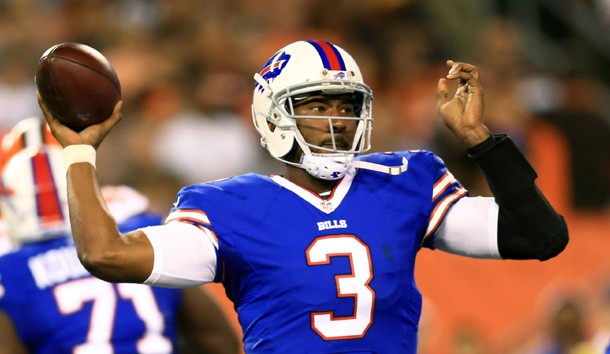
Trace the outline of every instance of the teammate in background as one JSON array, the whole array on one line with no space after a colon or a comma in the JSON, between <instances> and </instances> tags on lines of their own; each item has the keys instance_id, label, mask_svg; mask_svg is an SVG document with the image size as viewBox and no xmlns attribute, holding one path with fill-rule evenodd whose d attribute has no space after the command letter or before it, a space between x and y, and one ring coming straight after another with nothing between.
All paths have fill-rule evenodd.
<instances>
[{"instance_id":1,"label":"teammate in background","mask_svg":"<svg viewBox=\"0 0 610 354\"><path fill-rule=\"evenodd\" d=\"M0 256L10 251L13 247L13 245L8 234L7 225L6 227L6 223L0 216Z\"/></svg>"},{"instance_id":2,"label":"teammate in background","mask_svg":"<svg viewBox=\"0 0 610 354\"><path fill-rule=\"evenodd\" d=\"M535 172L507 135L493 135L483 123L483 94L476 66L448 60L449 74L437 84L438 113L485 173L494 197L470 197L437 156L424 150L362 155L370 149L372 94L352 57L340 47L324 41L299 41L278 50L255 76L252 111L254 124L268 153L286 164L283 175L267 176L248 174L182 188L164 225L120 234L100 195L95 168L95 149L121 117L120 102L108 120L77 133L59 123L39 101L54 134L63 147L68 170L69 206L80 260L94 275L108 281L145 283L163 286L188 286L223 280L229 298L234 302L244 334L246 353L358 352L415 353L422 298L414 282L414 266L417 253L423 246L469 257L500 259L548 259L559 254L569 241L565 220L555 212L535 185ZM449 81L458 83L455 95L449 98Z\"/></svg>"},{"instance_id":3,"label":"teammate in background","mask_svg":"<svg viewBox=\"0 0 610 354\"><path fill-rule=\"evenodd\" d=\"M59 143L55 140L47 126L41 118L34 117L30 117L20 121L8 132L1 137L0 152L0 172L7 160L18 152L29 146L36 146L45 144L49 144L55 146L60 147ZM0 217L0 255L6 253L15 247L14 243L11 240L5 220Z\"/></svg>"},{"instance_id":4,"label":"teammate in background","mask_svg":"<svg viewBox=\"0 0 610 354\"><path fill-rule=\"evenodd\" d=\"M68 222L65 176L60 147L49 141L42 143L40 138L46 124L42 120L33 118L21 122L12 132L20 148L2 150L7 158L3 167L1 207L3 218L8 224L9 235L17 246L15 250L0 257L0 353L173 353L183 350L201 353L239 353L239 344L237 336L216 303L201 288L173 289L131 284L111 284L92 277L78 261ZM160 224L162 220L156 215L147 213L148 199L127 186L105 186L100 190L110 212L117 221L119 229L124 232L140 227ZM4 147L13 146L5 141Z\"/></svg>"}]
</instances>

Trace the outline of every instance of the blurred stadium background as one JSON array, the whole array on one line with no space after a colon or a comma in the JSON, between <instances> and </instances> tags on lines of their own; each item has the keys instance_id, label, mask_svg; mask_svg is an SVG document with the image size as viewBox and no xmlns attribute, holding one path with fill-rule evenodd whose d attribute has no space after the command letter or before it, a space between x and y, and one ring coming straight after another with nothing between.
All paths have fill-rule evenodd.
<instances>
[{"instance_id":1,"label":"blurred stadium background","mask_svg":"<svg viewBox=\"0 0 610 354\"><path fill-rule=\"evenodd\" d=\"M328 39L347 49L360 64L366 80L375 92L375 150L430 149L438 153L473 195L487 195L481 176L436 117L434 95L437 79L446 74L445 60L468 61L480 67L486 98L486 122L494 131L509 133L526 153L539 173L539 185L567 219L572 239L563 255L547 262L498 262L465 259L427 250L421 251L416 277L425 299L421 330L421 353L539 353L559 336L592 343L610 334L610 35L610 0L601 0L181 0L0 0L0 132L5 132L20 119L40 114L35 98L33 74L38 58L49 46L66 41L82 42L98 49L112 61L123 85L124 120L103 144L98 159L100 178L104 184L130 184L151 197L155 211L167 213L179 186L251 171L262 173L278 172L278 166L259 146L250 119L252 76L275 50L297 39ZM223 298L221 286L207 285L235 320L230 303ZM578 312L570 321L558 315L571 303Z\"/></svg>"}]
</instances>

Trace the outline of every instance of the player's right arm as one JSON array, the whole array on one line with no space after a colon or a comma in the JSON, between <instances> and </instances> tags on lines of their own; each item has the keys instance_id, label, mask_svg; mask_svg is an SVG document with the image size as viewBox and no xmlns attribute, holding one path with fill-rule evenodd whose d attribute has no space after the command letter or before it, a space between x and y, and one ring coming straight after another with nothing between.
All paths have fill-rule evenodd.
<instances>
[{"instance_id":1,"label":"player's right arm","mask_svg":"<svg viewBox=\"0 0 610 354\"><path fill-rule=\"evenodd\" d=\"M19 337L17 332L13 324L11 319L0 309L0 354L27 354L27 350Z\"/></svg>"},{"instance_id":2,"label":"player's right arm","mask_svg":"<svg viewBox=\"0 0 610 354\"><path fill-rule=\"evenodd\" d=\"M142 283L149 277L153 269L154 257L153 248L144 233L138 230L122 235L118 230L116 222L110 213L101 194L93 161L92 163L83 162L73 163L67 167L68 200L72 232L80 261L90 273L101 279L112 282L133 282ZM71 146L90 147L97 148L108 133L121 119L121 108L122 102L117 103L111 116L103 122L89 127L78 133L65 126L49 113L39 96L39 103L54 136L64 148Z\"/></svg>"},{"instance_id":3,"label":"player's right arm","mask_svg":"<svg viewBox=\"0 0 610 354\"><path fill-rule=\"evenodd\" d=\"M100 279L111 282L130 282L172 287L186 287L210 282L215 278L216 262L216 248L203 231L195 226L177 221L164 225L140 229L126 233L121 233L101 193L95 169L95 151L108 133L121 119L121 102L117 103L111 116L106 120L98 124L90 126L78 133L65 126L51 115L39 97L39 103L54 136L64 149L64 161L67 167L67 189L71 228L79 260L90 273Z\"/></svg>"},{"instance_id":4,"label":"player's right arm","mask_svg":"<svg viewBox=\"0 0 610 354\"><path fill-rule=\"evenodd\" d=\"M79 259L85 268L92 274L101 279L112 282L128 282L143 283L150 275L153 269L154 257L153 249L147 237L142 231L138 230L123 234L119 232L117 225L107 208L100 191L94 167L88 163L76 163L69 167L67 173L68 199L71 227Z\"/></svg>"}]
</instances>

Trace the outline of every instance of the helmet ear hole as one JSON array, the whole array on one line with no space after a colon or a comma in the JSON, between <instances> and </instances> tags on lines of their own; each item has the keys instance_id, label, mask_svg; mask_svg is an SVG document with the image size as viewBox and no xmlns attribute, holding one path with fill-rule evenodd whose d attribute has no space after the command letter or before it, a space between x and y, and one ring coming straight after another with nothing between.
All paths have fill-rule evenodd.
<instances>
[{"instance_id":1,"label":"helmet ear hole","mask_svg":"<svg viewBox=\"0 0 610 354\"><path fill-rule=\"evenodd\" d=\"M276 109L273 109L268 118L267 123L269 130L273 133L277 127L282 118L282 115L278 108L274 108Z\"/></svg>"},{"instance_id":2,"label":"helmet ear hole","mask_svg":"<svg viewBox=\"0 0 610 354\"><path fill-rule=\"evenodd\" d=\"M279 122L282 118L282 114L277 107L271 113L269 119L271 122L275 124Z\"/></svg>"}]
</instances>

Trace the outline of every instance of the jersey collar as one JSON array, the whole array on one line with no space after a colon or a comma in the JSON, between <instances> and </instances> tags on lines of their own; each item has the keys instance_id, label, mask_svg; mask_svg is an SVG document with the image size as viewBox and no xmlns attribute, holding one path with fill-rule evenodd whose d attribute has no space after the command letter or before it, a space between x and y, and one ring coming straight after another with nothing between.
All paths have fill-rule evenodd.
<instances>
[{"instance_id":1,"label":"jersey collar","mask_svg":"<svg viewBox=\"0 0 610 354\"><path fill-rule=\"evenodd\" d=\"M302 187L278 175L271 176L271 179L278 184L294 193L317 209L327 214L331 213L338 208L348 192L355 176L356 172L356 168L350 168L345 175L332 191L330 197L325 199L308 189Z\"/></svg>"}]
</instances>

